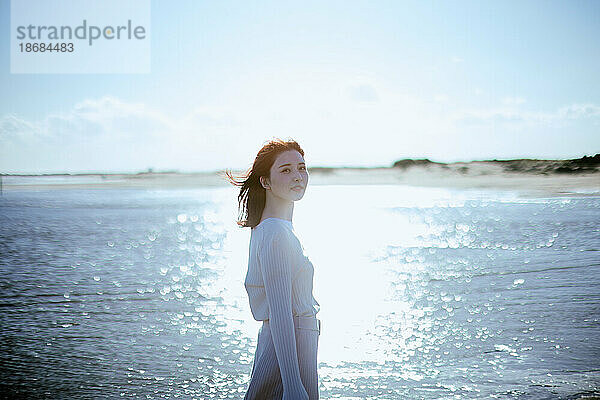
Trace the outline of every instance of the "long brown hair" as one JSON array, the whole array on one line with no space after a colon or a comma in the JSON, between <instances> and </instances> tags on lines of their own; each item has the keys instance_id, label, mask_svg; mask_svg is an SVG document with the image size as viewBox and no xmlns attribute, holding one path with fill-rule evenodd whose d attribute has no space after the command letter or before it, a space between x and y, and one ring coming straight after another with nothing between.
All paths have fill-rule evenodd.
<instances>
[{"instance_id":1,"label":"long brown hair","mask_svg":"<svg viewBox=\"0 0 600 400\"><path fill-rule=\"evenodd\" d=\"M238 219L237 224L242 227L255 227L260 222L266 201L266 191L260 183L260 177L263 176L270 178L270 170L278 155L283 152L291 150L296 150L304 157L304 152L298 143L291 139L286 141L276 138L266 142L259 151L255 159L252 167L244 174L235 178L229 170L225 171L226 179L235 186L241 187L238 197Z\"/></svg>"}]
</instances>

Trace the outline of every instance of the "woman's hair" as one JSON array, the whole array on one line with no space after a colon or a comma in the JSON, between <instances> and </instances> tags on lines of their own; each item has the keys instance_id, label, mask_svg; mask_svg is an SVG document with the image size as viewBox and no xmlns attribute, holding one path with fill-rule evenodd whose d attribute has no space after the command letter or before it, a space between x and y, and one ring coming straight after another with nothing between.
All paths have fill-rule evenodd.
<instances>
[{"instance_id":1,"label":"woman's hair","mask_svg":"<svg viewBox=\"0 0 600 400\"><path fill-rule=\"evenodd\" d=\"M260 183L260 177L263 176L270 178L270 170L272 166L279 154L286 151L296 150L304 157L304 152L297 142L291 139L285 141L276 138L267 142L263 146L258 153L251 168L242 176L234 177L229 170L225 171L226 179L233 185L240 187L240 191L238 197L239 209L238 207L239 218L237 224L243 227L255 227L260 221L265 206L266 198L266 191Z\"/></svg>"}]
</instances>

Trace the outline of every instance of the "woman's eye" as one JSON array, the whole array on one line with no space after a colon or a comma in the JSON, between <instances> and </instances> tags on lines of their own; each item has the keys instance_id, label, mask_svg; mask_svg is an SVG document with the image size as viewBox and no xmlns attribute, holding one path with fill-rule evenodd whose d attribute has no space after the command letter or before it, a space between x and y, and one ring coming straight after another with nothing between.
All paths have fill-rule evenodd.
<instances>
[{"instance_id":1,"label":"woman's eye","mask_svg":"<svg viewBox=\"0 0 600 400\"><path fill-rule=\"evenodd\" d=\"M298 169L302 170L306 170L306 167L302 166Z\"/></svg>"},{"instance_id":2,"label":"woman's eye","mask_svg":"<svg viewBox=\"0 0 600 400\"><path fill-rule=\"evenodd\" d=\"M284 168L286 169L282 170L282 172L289 172L289 169L288 168Z\"/></svg>"}]
</instances>

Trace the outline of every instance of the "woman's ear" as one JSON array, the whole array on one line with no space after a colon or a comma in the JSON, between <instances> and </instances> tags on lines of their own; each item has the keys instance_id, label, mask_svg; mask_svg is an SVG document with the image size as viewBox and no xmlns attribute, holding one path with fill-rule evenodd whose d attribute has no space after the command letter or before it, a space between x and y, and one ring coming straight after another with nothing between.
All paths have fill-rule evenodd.
<instances>
[{"instance_id":1,"label":"woman's ear","mask_svg":"<svg viewBox=\"0 0 600 400\"><path fill-rule=\"evenodd\" d=\"M270 189L270 186L268 178L261 176L259 179L260 182L264 189Z\"/></svg>"}]
</instances>

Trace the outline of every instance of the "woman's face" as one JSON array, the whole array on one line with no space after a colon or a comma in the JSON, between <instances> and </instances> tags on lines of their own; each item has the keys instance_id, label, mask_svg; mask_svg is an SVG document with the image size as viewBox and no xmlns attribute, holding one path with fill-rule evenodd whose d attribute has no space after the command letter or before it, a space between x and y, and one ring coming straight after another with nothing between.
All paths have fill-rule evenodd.
<instances>
[{"instance_id":1,"label":"woman's face","mask_svg":"<svg viewBox=\"0 0 600 400\"><path fill-rule=\"evenodd\" d=\"M270 190L273 195L287 201L296 201L303 198L308 182L308 174L304 159L298 151L294 150L290 150L280 153L277 157L270 170Z\"/></svg>"}]
</instances>

